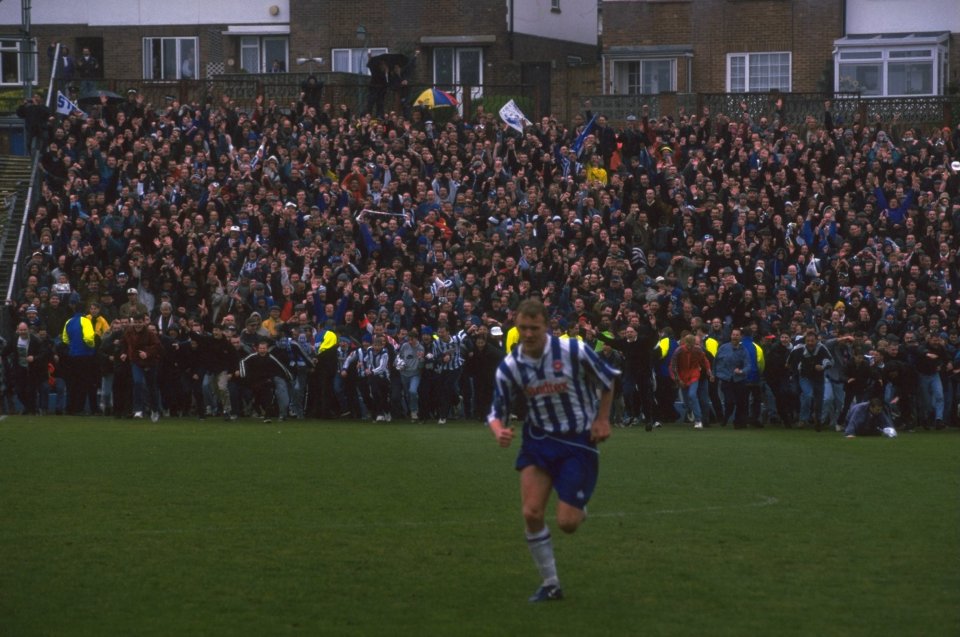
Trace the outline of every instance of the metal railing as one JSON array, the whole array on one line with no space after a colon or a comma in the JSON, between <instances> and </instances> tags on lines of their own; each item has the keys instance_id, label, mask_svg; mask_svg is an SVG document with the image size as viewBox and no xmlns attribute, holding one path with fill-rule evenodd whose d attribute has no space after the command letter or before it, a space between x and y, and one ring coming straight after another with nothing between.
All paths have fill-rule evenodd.
<instances>
[{"instance_id":1,"label":"metal railing","mask_svg":"<svg viewBox=\"0 0 960 637\"><path fill-rule=\"evenodd\" d=\"M647 105L651 117L690 115L700 115L706 107L712 116L725 116L732 119L739 119L745 110L754 122L765 116L772 122L779 112L783 124L793 127L801 126L809 115L819 120L823 117L825 100L831 100L834 119L837 124L849 126L858 121L864 124L878 120L888 123L894 120L913 126L953 126L960 118L960 96L937 96L874 98L855 93L771 93L666 93L655 95L601 95L580 97L581 101L590 100L593 112L604 113L611 122L623 122L630 113L639 117L643 106Z\"/></svg>"},{"instance_id":2,"label":"metal railing","mask_svg":"<svg viewBox=\"0 0 960 637\"><path fill-rule=\"evenodd\" d=\"M40 152L35 150L32 155L32 164L29 182L23 202L16 202L11 211L11 216L6 223L5 234L16 230L18 234L16 246L12 259L10 271L10 277L7 287L7 300L16 299L20 291L19 281L21 264L26 260L24 250L30 225L30 215L35 201L38 197L38 184ZM18 218L16 214L16 207L22 203L22 213ZM0 258L6 259L8 255L0 253ZM18 220L20 225L14 225Z\"/></svg>"},{"instance_id":3,"label":"metal railing","mask_svg":"<svg viewBox=\"0 0 960 637\"><path fill-rule=\"evenodd\" d=\"M93 81L97 89L109 91L125 97L132 88L143 96L144 103L154 110L164 108L172 99L184 104L216 104L226 96L241 110L251 111L255 107L257 97L262 95L267 102L273 100L284 112L294 109L299 98L302 84L312 75L324 83L323 102L332 104L335 110L345 104L352 113L364 112L367 105L370 77L365 75L346 73L243 73L218 75L203 79L163 81L138 79L108 78ZM544 110L539 95L527 84L484 84L480 85L450 85L438 87L454 94L462 104L457 110L465 117L472 117L477 105L482 105L486 112L496 112L502 104L512 98L528 116ZM386 111L398 111L400 106L396 92L388 91L385 103ZM58 81L55 85L51 82L51 94L61 89L66 95L77 82ZM415 84L410 87L411 100L432 85L426 84Z\"/></svg>"}]
</instances>

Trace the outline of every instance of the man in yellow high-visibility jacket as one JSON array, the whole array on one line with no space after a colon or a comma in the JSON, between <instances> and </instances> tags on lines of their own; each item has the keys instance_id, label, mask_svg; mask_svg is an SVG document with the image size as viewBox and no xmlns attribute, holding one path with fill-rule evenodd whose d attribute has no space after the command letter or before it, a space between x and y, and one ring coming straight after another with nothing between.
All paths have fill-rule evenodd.
<instances>
[{"instance_id":1,"label":"man in yellow high-visibility jacket","mask_svg":"<svg viewBox=\"0 0 960 637\"><path fill-rule=\"evenodd\" d=\"M75 292L70 295L69 303L74 314L64 325L61 335L62 342L69 348L64 367L67 390L67 414L78 415L87 408L91 414L97 411L97 390L100 376L96 356L98 339L91 319L82 314L82 306L79 295Z\"/></svg>"}]
</instances>

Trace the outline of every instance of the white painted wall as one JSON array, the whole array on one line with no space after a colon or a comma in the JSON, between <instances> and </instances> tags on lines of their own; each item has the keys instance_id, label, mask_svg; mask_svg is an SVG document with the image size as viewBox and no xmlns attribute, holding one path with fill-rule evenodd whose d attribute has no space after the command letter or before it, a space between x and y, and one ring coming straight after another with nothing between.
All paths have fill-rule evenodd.
<instances>
[{"instance_id":1,"label":"white painted wall","mask_svg":"<svg viewBox=\"0 0 960 637\"><path fill-rule=\"evenodd\" d=\"M62 24L88 24L92 26L132 26L227 24L281 24L290 23L289 0L32 0L32 24L37 25ZM0 4L0 25L19 25L21 21L21 0L2 0ZM270 6L276 6L280 9L276 16L271 16L269 10Z\"/></svg>"},{"instance_id":2,"label":"white painted wall","mask_svg":"<svg viewBox=\"0 0 960 637\"><path fill-rule=\"evenodd\" d=\"M924 31L949 31L955 33L960 32L960 0L847 0L847 34Z\"/></svg>"},{"instance_id":3,"label":"white painted wall","mask_svg":"<svg viewBox=\"0 0 960 637\"><path fill-rule=\"evenodd\" d=\"M512 3L515 12L513 29L516 33L569 41L596 46L598 39L597 0L560 0L560 12L551 12L551 0L504 0L507 4L507 29L510 27L510 8Z\"/></svg>"}]
</instances>

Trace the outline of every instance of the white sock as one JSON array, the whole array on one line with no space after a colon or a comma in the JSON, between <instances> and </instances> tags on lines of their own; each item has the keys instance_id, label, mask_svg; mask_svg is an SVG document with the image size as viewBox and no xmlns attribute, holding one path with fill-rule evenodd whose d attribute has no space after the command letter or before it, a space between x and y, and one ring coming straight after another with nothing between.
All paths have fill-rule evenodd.
<instances>
[{"instance_id":1,"label":"white sock","mask_svg":"<svg viewBox=\"0 0 960 637\"><path fill-rule=\"evenodd\" d=\"M543 585L557 585L559 582L557 573L549 528L545 526L541 531L533 533L526 532L527 543L536 566L543 581Z\"/></svg>"}]
</instances>

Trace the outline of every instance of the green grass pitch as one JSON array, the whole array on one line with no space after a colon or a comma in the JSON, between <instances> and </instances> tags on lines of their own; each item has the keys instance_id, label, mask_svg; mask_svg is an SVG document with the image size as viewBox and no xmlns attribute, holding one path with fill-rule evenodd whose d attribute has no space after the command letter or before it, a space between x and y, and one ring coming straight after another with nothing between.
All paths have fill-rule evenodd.
<instances>
[{"instance_id":1,"label":"green grass pitch","mask_svg":"<svg viewBox=\"0 0 960 637\"><path fill-rule=\"evenodd\" d=\"M602 448L601 475L586 524L573 537L554 532L557 561L567 600L534 606L525 601L539 583L522 534L517 476L512 467L517 447L501 451L481 425L335 422L278 423L163 420L159 423L71 418L8 418L0 422L0 636L41 635L731 635L960 635L960 435L956 431L902 435L897 439L845 439L839 434L792 430L735 431L674 425L655 432L619 429Z\"/></svg>"}]
</instances>

